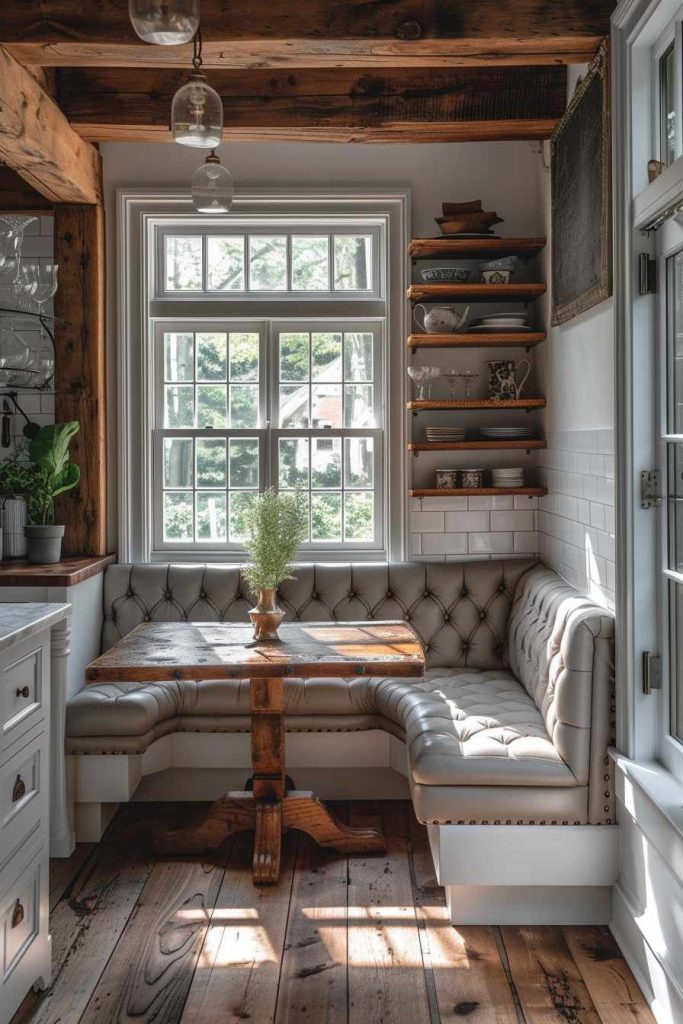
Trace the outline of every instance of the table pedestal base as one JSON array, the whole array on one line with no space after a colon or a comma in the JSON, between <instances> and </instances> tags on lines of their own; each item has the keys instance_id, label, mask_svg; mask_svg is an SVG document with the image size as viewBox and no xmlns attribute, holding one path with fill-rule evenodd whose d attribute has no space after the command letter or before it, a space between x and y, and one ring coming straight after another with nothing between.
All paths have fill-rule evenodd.
<instances>
[{"instance_id":1,"label":"table pedestal base","mask_svg":"<svg viewBox=\"0 0 683 1024\"><path fill-rule=\"evenodd\" d=\"M277 882L280 874L281 835L289 829L298 829L308 834L320 845L351 853L379 852L385 849L384 837L378 830L371 828L356 828L340 823L311 791L289 791L283 798L270 801L258 800L251 791L228 792L214 804L207 816L201 824L168 833L154 844L156 852L162 854L197 854L220 845L229 834L253 829L255 833L253 864L253 879L256 884Z\"/></svg>"}]
</instances>

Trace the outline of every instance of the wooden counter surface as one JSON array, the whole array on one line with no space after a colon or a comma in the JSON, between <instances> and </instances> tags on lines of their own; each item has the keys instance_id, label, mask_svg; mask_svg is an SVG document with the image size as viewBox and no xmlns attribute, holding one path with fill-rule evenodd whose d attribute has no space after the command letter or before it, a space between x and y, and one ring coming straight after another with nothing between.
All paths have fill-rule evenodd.
<instances>
[{"instance_id":1,"label":"wooden counter surface","mask_svg":"<svg viewBox=\"0 0 683 1024\"><path fill-rule=\"evenodd\" d=\"M106 567L116 561L116 554L100 556L81 556L66 558L55 564L35 565L23 560L8 560L0 563L0 587L7 586L22 587L39 586L68 587L82 582L104 571Z\"/></svg>"}]
</instances>

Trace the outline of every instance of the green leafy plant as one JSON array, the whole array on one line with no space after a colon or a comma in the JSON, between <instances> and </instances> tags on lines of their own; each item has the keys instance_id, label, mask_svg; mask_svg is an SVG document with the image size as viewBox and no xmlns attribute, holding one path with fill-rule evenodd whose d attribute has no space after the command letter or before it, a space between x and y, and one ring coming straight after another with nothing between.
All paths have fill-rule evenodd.
<instances>
[{"instance_id":1,"label":"green leafy plant","mask_svg":"<svg viewBox=\"0 0 683 1024\"><path fill-rule=\"evenodd\" d=\"M287 494L278 493L272 489L267 489L255 497L250 506L250 513L247 525L248 534L246 544L250 557L249 563L241 571L253 593L263 589L276 589L282 581L293 578L289 570L289 564L295 557L300 544L308 535L308 503L306 495L302 492Z\"/></svg>"},{"instance_id":2,"label":"green leafy plant","mask_svg":"<svg viewBox=\"0 0 683 1024\"><path fill-rule=\"evenodd\" d=\"M0 492L6 496L22 497L26 500L29 522L33 525L45 525L54 521L54 500L58 495L75 487L80 479L80 468L69 460L69 446L72 438L80 429L78 421L42 427L37 435L29 443L26 449L18 452L13 458L5 460L0 466Z\"/></svg>"}]
</instances>

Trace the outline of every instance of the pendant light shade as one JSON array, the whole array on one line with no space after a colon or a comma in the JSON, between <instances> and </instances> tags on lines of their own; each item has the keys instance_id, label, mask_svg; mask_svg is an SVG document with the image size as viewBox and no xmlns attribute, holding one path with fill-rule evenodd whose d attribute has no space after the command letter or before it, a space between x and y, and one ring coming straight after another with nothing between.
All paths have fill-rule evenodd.
<instances>
[{"instance_id":1,"label":"pendant light shade","mask_svg":"<svg viewBox=\"0 0 683 1024\"><path fill-rule=\"evenodd\" d=\"M195 172L192 179L191 188L193 204L196 210L201 213L220 213L229 211L232 204L234 192L234 186L232 174L226 168L222 166L217 155L213 151Z\"/></svg>"},{"instance_id":2,"label":"pendant light shade","mask_svg":"<svg viewBox=\"0 0 683 1024\"><path fill-rule=\"evenodd\" d=\"M172 102L171 120L173 136L176 142L192 147L212 149L219 145L222 139L223 117L223 108L221 99L217 92L209 86L205 76L200 72L193 72L188 83L177 91Z\"/></svg>"},{"instance_id":3,"label":"pendant light shade","mask_svg":"<svg viewBox=\"0 0 683 1024\"><path fill-rule=\"evenodd\" d=\"M143 41L159 45L175 45L189 42L194 38L199 22L199 0L129 0L129 15L134 30Z\"/></svg>"},{"instance_id":4,"label":"pendant light shade","mask_svg":"<svg viewBox=\"0 0 683 1024\"><path fill-rule=\"evenodd\" d=\"M193 41L193 70L188 83L180 88L173 97L171 113L171 126L175 142L192 147L213 149L221 143L223 124L223 105L219 94L209 86L206 77L201 70L202 61L201 52L201 32L198 28Z\"/></svg>"}]
</instances>

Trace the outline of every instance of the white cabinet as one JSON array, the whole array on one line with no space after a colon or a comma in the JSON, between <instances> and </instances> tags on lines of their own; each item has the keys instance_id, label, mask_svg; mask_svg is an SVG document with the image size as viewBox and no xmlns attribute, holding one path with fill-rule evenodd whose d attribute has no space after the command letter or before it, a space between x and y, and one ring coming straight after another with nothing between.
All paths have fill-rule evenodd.
<instances>
[{"instance_id":1,"label":"white cabinet","mask_svg":"<svg viewBox=\"0 0 683 1024\"><path fill-rule=\"evenodd\" d=\"M55 648L62 655L68 643L68 604L0 604L0 1024L7 1024L31 986L47 987L51 977L48 921L50 817L51 666L55 664Z\"/></svg>"}]
</instances>

